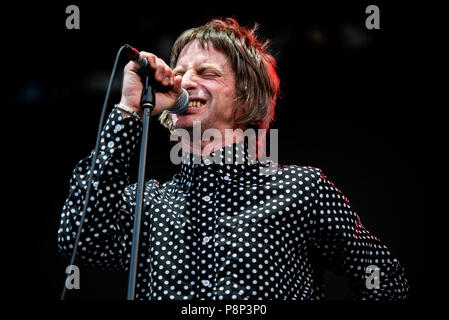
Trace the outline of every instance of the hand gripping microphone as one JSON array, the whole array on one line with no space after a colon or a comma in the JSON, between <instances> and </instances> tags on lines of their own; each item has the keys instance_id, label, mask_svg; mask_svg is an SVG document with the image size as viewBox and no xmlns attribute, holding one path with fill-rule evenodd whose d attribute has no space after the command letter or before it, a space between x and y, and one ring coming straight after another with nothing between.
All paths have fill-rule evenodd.
<instances>
[{"instance_id":1,"label":"hand gripping microphone","mask_svg":"<svg viewBox=\"0 0 449 320\"><path fill-rule=\"evenodd\" d=\"M129 59L136 63L140 72L149 76L153 85L156 89L156 91L164 91L159 89L160 85L154 81L154 70L150 68L148 61L145 57L142 56L138 50L126 44L126 51ZM189 94L184 88L182 93L175 103L171 108L166 111L176 114L181 113L186 109L189 102Z\"/></svg>"}]
</instances>

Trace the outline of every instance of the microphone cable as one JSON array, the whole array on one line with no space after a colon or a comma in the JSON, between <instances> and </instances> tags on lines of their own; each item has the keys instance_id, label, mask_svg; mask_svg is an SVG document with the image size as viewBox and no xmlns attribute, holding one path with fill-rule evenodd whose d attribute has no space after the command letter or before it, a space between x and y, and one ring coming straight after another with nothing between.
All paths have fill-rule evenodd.
<instances>
[{"instance_id":1,"label":"microphone cable","mask_svg":"<svg viewBox=\"0 0 449 320\"><path fill-rule=\"evenodd\" d=\"M93 172L94 170L101 138L101 134L104 120L109 100L112 85L115 75L118 63L123 50L127 49L127 45L123 45L118 51L115 60L110 77L106 93L98 126L96 142L90 166L90 173L89 173L85 199L80 221L76 236L74 245L69 265L74 265L80 237L86 212L91 190ZM64 286L60 299L64 301L67 289L66 283L67 277L64 282Z\"/></svg>"}]
</instances>

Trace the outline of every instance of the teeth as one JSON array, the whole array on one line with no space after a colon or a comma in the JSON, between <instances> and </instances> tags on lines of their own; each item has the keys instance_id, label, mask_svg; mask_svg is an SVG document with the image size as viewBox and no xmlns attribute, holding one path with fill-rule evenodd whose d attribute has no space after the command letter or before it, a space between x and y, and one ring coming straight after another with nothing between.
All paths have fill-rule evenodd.
<instances>
[{"instance_id":1,"label":"teeth","mask_svg":"<svg viewBox=\"0 0 449 320\"><path fill-rule=\"evenodd\" d=\"M201 107L204 103L200 101L190 101L188 105L189 108Z\"/></svg>"}]
</instances>

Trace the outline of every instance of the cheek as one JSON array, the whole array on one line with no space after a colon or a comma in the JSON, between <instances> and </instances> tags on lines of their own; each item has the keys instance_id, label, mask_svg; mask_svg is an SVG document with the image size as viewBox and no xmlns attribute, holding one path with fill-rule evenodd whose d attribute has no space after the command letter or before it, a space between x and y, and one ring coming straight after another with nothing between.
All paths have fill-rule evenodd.
<instances>
[{"instance_id":1,"label":"cheek","mask_svg":"<svg viewBox=\"0 0 449 320\"><path fill-rule=\"evenodd\" d=\"M219 89L217 89L217 96L216 94L217 106L220 107L216 111L223 114L230 114L234 112L235 106L236 105L235 98L235 89L232 87L222 87Z\"/></svg>"}]
</instances>

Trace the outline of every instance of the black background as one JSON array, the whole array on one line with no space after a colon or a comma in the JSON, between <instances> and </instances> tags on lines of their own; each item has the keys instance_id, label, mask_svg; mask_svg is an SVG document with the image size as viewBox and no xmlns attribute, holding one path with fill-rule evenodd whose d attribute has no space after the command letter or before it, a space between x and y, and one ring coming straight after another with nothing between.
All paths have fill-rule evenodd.
<instances>
[{"instance_id":1,"label":"black background","mask_svg":"<svg viewBox=\"0 0 449 320\"><path fill-rule=\"evenodd\" d=\"M423 31L407 10L411 5L394 8L382 2L355 2L348 4L315 3L306 5L301 3L188 2L182 3L127 2L98 4L64 1L58 4L16 3L2 13L10 18L4 27L4 74L8 98L3 117L8 129L4 140L13 143L4 156L12 159L16 168L4 172L12 177L8 189L13 192L6 202L12 204L13 212L5 207L4 227L12 234L6 243L11 252L2 262L9 270L19 298L57 300L64 284L66 260L57 253L56 237L60 212L68 192L68 184L73 167L93 149L103 99L115 55L121 45L128 43L141 50L153 52L168 62L171 45L183 30L207 22L210 18L233 16L244 26L259 22L259 35L271 39L271 53L277 58L282 90L273 127L279 129L279 162L283 164L309 165L321 168L348 197L367 229L384 241L405 268L411 288L411 300L432 300L438 298L437 290L442 286L444 269L441 263L441 171L440 150L444 149L441 110L443 106L431 102L423 91L429 79L424 75L433 61L424 55L429 53L429 34ZM126 299L127 273L81 270L81 290L68 292L67 299ZM148 175L160 181L169 180L178 168L170 163L168 132L158 125L152 125ZM328 273L328 299L348 299L350 295L344 279ZM365 9L368 4L377 4L380 9L380 30L367 30ZM67 30L65 9L71 3L80 7L80 30ZM115 80L109 108L120 99L121 70ZM131 174L131 182L136 182L136 163ZM122 58L120 69L127 63ZM419 6L422 16L427 13ZM20 275L12 276L19 269Z\"/></svg>"}]
</instances>

